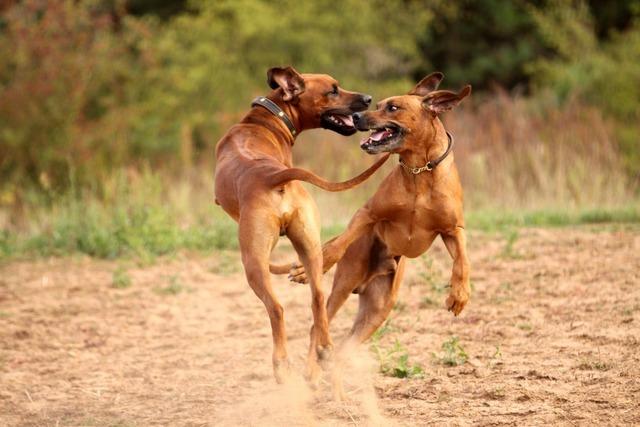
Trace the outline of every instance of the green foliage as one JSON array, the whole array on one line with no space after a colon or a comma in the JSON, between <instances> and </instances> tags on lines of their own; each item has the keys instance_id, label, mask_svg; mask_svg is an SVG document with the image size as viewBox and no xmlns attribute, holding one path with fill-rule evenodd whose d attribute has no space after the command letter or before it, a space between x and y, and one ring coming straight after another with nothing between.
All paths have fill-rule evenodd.
<instances>
[{"instance_id":1,"label":"green foliage","mask_svg":"<svg viewBox=\"0 0 640 427\"><path fill-rule=\"evenodd\" d=\"M0 20L0 258L25 254L58 255L81 253L103 258L134 256L147 259L184 249L205 250L237 247L236 224L210 202L215 143L224 131L241 117L252 97L268 90L264 76L270 66L292 64L302 72L327 72L338 78L343 86L372 93L377 98L404 92L420 77L436 68L446 72L449 86L470 82L485 89L494 83L511 88L533 81L533 98L509 103L491 102L500 96L490 96L479 109L458 110L458 126L488 145L472 152L461 137L456 154L465 185L488 182L488 190L466 192L493 207L495 182L535 207L541 194L578 208L564 212L563 206L535 211L472 212L466 217L470 228L497 229L514 226L612 222L640 222L638 206L613 210L607 205L586 211L583 206L601 206L600 200L617 202L636 196L640 158L638 143L640 116L640 36L637 0L622 1L605 7L596 2L559 1L425 0L402 2L346 0L337 5L328 0L310 2L250 0L195 1L137 0L109 1L92 0L47 2L26 0L1 9ZM331 163L313 147L297 148L297 157L324 167ZM345 155L339 171L345 179L363 164L358 156ZM437 291L445 290L427 270L423 279ZM334 236L343 226L323 228L323 237ZM199 169L207 174L209 180L191 181ZM621 172L619 150L624 153L626 176ZM374 179L361 188L374 189ZM339 225L346 218L329 219ZM172 190L179 181L181 191Z\"/></svg>"},{"instance_id":2,"label":"green foliage","mask_svg":"<svg viewBox=\"0 0 640 427\"><path fill-rule=\"evenodd\" d=\"M112 279L112 287L119 289L123 289L127 288L131 286L131 279L126 269L120 266L113 272Z\"/></svg>"},{"instance_id":3,"label":"green foliage","mask_svg":"<svg viewBox=\"0 0 640 427\"><path fill-rule=\"evenodd\" d=\"M468 228L489 231L497 231L508 232L514 227L529 227L560 226L609 223L616 224L633 224L640 223L640 207L633 204L625 207L611 209L605 208L593 208L558 210L553 209L532 211L523 210L519 211L511 211L477 210L466 213L465 217Z\"/></svg>"},{"instance_id":4,"label":"green foliage","mask_svg":"<svg viewBox=\"0 0 640 427\"><path fill-rule=\"evenodd\" d=\"M442 353L438 355L434 354L434 358L440 363L447 366L456 366L464 364L468 359L468 355L460 343L458 337L453 336L448 340L442 343Z\"/></svg>"},{"instance_id":5,"label":"green foliage","mask_svg":"<svg viewBox=\"0 0 640 427\"><path fill-rule=\"evenodd\" d=\"M436 18L426 31L422 44L424 60L414 75L417 79L434 68L444 71L447 81L455 86L471 83L476 88L485 88L492 84L509 87L527 82L525 65L542 54L544 48L540 35L536 32L534 23L526 8L527 2L520 1L486 0L460 0L444 2L432 2Z\"/></svg>"},{"instance_id":6,"label":"green foliage","mask_svg":"<svg viewBox=\"0 0 640 427\"><path fill-rule=\"evenodd\" d=\"M375 331L371 338L372 342L376 343L383 337L390 333L394 332L396 329L391 323L391 319L389 319L384 322L384 324Z\"/></svg>"},{"instance_id":7,"label":"green foliage","mask_svg":"<svg viewBox=\"0 0 640 427\"><path fill-rule=\"evenodd\" d=\"M25 220L32 226L26 230L0 233L0 255L7 256L36 254L43 256L57 256L80 253L100 258L134 257L143 259L172 254L181 249L204 251L237 248L236 223L208 199L203 200L200 192L192 194L192 189L183 183L167 182L158 175L148 172L141 175L120 173L104 183L106 190L99 198L91 191L83 191L61 197L52 207L47 207L46 203L35 201Z\"/></svg>"},{"instance_id":8,"label":"green foliage","mask_svg":"<svg viewBox=\"0 0 640 427\"><path fill-rule=\"evenodd\" d=\"M593 15L585 1L553 0L543 9L530 8L540 32L555 55L540 59L531 63L528 67L538 90L551 90L562 100L576 96L600 108L616 121L616 136L623 151L629 172L636 175L640 167L640 151L638 147L638 136L640 132L640 43L640 18L633 19L628 28L623 31L612 31L607 39L601 41L598 37L596 22Z\"/></svg>"},{"instance_id":9,"label":"green foliage","mask_svg":"<svg viewBox=\"0 0 640 427\"><path fill-rule=\"evenodd\" d=\"M180 279L178 275L173 275L168 278L168 284L163 287L158 287L153 290L159 295L165 295L172 296L177 295L185 290L185 287Z\"/></svg>"},{"instance_id":10,"label":"green foliage","mask_svg":"<svg viewBox=\"0 0 640 427\"><path fill-rule=\"evenodd\" d=\"M381 348L377 341L372 344L371 349L375 354L380 364L380 372L388 376L399 378L424 378L424 370L421 365L409 363L409 356L405 347L397 340L391 348L385 349Z\"/></svg>"},{"instance_id":11,"label":"green foliage","mask_svg":"<svg viewBox=\"0 0 640 427\"><path fill-rule=\"evenodd\" d=\"M111 21L106 14L93 14L94 8L91 2L80 3L68 0L57 2L42 2L27 0L9 9L2 18L4 28L0 33L0 106L0 175L5 185L34 185L46 190L64 188L70 185L69 174L73 173L79 178L99 182L104 170L128 157L129 143L126 133L128 121L137 119L129 108L129 82L134 81L139 66L132 52L141 35L125 20L121 36L115 32Z\"/></svg>"},{"instance_id":12,"label":"green foliage","mask_svg":"<svg viewBox=\"0 0 640 427\"><path fill-rule=\"evenodd\" d=\"M513 229L505 231L505 245L502 251L501 255L506 258L510 258L514 259L519 257L518 253L515 251L514 246L519 237L519 232Z\"/></svg>"}]
</instances>

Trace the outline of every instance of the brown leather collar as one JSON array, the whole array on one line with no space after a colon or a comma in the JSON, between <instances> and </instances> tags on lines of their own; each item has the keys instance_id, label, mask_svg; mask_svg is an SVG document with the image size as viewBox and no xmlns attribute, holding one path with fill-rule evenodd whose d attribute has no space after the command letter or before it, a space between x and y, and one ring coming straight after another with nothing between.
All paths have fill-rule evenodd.
<instances>
[{"instance_id":1,"label":"brown leather collar","mask_svg":"<svg viewBox=\"0 0 640 427\"><path fill-rule=\"evenodd\" d=\"M297 136L297 131L293 123L286 113L275 103L269 99L263 96L259 96L252 101L251 107L260 106L266 109L281 120L285 125L291 133L294 138Z\"/></svg>"},{"instance_id":2,"label":"brown leather collar","mask_svg":"<svg viewBox=\"0 0 640 427\"><path fill-rule=\"evenodd\" d=\"M452 150L454 142L452 135L447 131L446 132L448 139L448 145L446 150L441 156L434 160L428 161L424 166L412 168L404 163L400 157L399 160L400 165L408 171L415 175L419 174L425 171L431 171L447 157Z\"/></svg>"}]
</instances>

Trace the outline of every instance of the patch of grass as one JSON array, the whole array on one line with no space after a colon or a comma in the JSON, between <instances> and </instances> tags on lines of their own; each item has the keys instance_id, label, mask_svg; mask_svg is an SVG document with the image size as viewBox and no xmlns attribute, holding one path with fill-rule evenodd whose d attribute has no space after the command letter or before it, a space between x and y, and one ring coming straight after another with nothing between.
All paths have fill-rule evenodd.
<instances>
[{"instance_id":1,"label":"patch of grass","mask_svg":"<svg viewBox=\"0 0 640 427\"><path fill-rule=\"evenodd\" d=\"M239 255L237 252L220 251L216 255L216 265L209 270L214 274L225 275L223 276L234 274L241 271L241 263Z\"/></svg>"},{"instance_id":2,"label":"patch of grass","mask_svg":"<svg viewBox=\"0 0 640 427\"><path fill-rule=\"evenodd\" d=\"M504 258L515 259L520 258L520 255L515 251L514 246L519 237L519 232L514 229L510 229L505 232L505 245L502 250L501 255Z\"/></svg>"},{"instance_id":3,"label":"patch of grass","mask_svg":"<svg viewBox=\"0 0 640 427\"><path fill-rule=\"evenodd\" d=\"M428 285L432 291L440 294L448 291L448 284L443 282L440 272L434 267L432 259L422 255L419 259L420 266L417 273L418 279L418 283L424 283Z\"/></svg>"},{"instance_id":4,"label":"patch of grass","mask_svg":"<svg viewBox=\"0 0 640 427\"><path fill-rule=\"evenodd\" d=\"M428 296L427 296L423 298L422 299L420 303L420 308L432 308L439 307L442 305L432 298Z\"/></svg>"},{"instance_id":5,"label":"patch of grass","mask_svg":"<svg viewBox=\"0 0 640 427\"><path fill-rule=\"evenodd\" d=\"M608 363L598 360L591 361L586 359L581 361L577 368L581 370L591 370L608 371L613 367L612 364Z\"/></svg>"},{"instance_id":6,"label":"patch of grass","mask_svg":"<svg viewBox=\"0 0 640 427\"><path fill-rule=\"evenodd\" d=\"M178 275L171 275L168 280L168 284L164 287L155 288L154 290L157 294L162 295L176 295L184 291L185 288L180 279Z\"/></svg>"},{"instance_id":7,"label":"patch of grass","mask_svg":"<svg viewBox=\"0 0 640 427\"><path fill-rule=\"evenodd\" d=\"M418 364L413 364L409 362L409 356L405 347L397 340L391 348L386 349L382 349L377 342L372 343L371 350L375 353L380 365L380 372L388 376L399 378L424 378L424 371L422 366Z\"/></svg>"},{"instance_id":8,"label":"patch of grass","mask_svg":"<svg viewBox=\"0 0 640 427\"><path fill-rule=\"evenodd\" d=\"M439 354L433 354L436 361L441 364L447 366L456 366L464 364L469 359L468 355L460 343L458 336L453 336L448 340L442 343L442 352Z\"/></svg>"},{"instance_id":9,"label":"patch of grass","mask_svg":"<svg viewBox=\"0 0 640 427\"><path fill-rule=\"evenodd\" d=\"M502 354L501 349L499 345L497 345L493 354L490 358L493 360L493 359L497 359L502 358Z\"/></svg>"},{"instance_id":10,"label":"patch of grass","mask_svg":"<svg viewBox=\"0 0 640 427\"><path fill-rule=\"evenodd\" d=\"M524 210L518 212L506 210L501 211L491 210L475 210L465 213L465 219L468 228L486 231L499 231L516 227L555 227L586 224L611 224L640 223L640 206L631 205L627 207L615 208L599 208L591 209L587 208L570 210L548 210L528 211Z\"/></svg>"},{"instance_id":11,"label":"patch of grass","mask_svg":"<svg viewBox=\"0 0 640 427\"><path fill-rule=\"evenodd\" d=\"M393 308L393 310L398 312L401 313L405 312L407 308L407 304L401 301L397 301Z\"/></svg>"},{"instance_id":12,"label":"patch of grass","mask_svg":"<svg viewBox=\"0 0 640 427\"><path fill-rule=\"evenodd\" d=\"M31 195L29 215L25 220L29 226L18 229L7 229L0 233L0 257L28 256L64 256L79 253L98 258L111 259L126 257L149 259L159 256L173 254L182 249L201 251L237 248L237 227L234 221L210 200L199 205L196 209L180 188L187 185L164 182L160 176L148 172L133 180L124 175L113 178L113 182L105 183L102 192L88 189L80 193L70 192L63 195Z\"/></svg>"},{"instance_id":13,"label":"patch of grass","mask_svg":"<svg viewBox=\"0 0 640 427\"><path fill-rule=\"evenodd\" d=\"M112 287L118 289L124 289L130 287L132 283L131 279L128 273L124 267L120 266L113 272L112 279Z\"/></svg>"},{"instance_id":14,"label":"patch of grass","mask_svg":"<svg viewBox=\"0 0 640 427\"><path fill-rule=\"evenodd\" d=\"M533 327L530 323L525 322L515 325L519 328L518 329L525 331L530 331L534 328Z\"/></svg>"},{"instance_id":15,"label":"patch of grass","mask_svg":"<svg viewBox=\"0 0 640 427\"><path fill-rule=\"evenodd\" d=\"M373 342L377 342L383 337L388 334L393 332L397 330L396 329L391 323L390 319L386 321L385 322L385 323L372 334L371 339Z\"/></svg>"}]
</instances>

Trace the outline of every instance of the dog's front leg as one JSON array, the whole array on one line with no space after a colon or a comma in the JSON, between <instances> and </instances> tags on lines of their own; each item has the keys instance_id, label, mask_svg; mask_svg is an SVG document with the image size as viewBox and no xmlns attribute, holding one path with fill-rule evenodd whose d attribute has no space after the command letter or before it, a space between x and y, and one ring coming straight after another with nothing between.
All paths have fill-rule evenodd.
<instances>
[{"instance_id":1,"label":"dog's front leg","mask_svg":"<svg viewBox=\"0 0 640 427\"><path fill-rule=\"evenodd\" d=\"M322 249L323 267L323 273L326 272L342 258L350 245L357 239L364 234L371 231L374 224L375 220L366 206L358 210L350 222L346 230L340 235L330 240L324 244ZM299 283L308 283L307 272L302 264L299 262L293 264L290 271L289 277L291 281Z\"/></svg>"},{"instance_id":2,"label":"dog's front leg","mask_svg":"<svg viewBox=\"0 0 640 427\"><path fill-rule=\"evenodd\" d=\"M446 300L446 305L449 311L452 311L457 316L463 309L469 300L470 294L469 274L470 266L467 256L466 249L466 234L463 227L457 226L453 232L441 235L448 251L453 259L453 266L451 280L451 288L450 293Z\"/></svg>"}]
</instances>

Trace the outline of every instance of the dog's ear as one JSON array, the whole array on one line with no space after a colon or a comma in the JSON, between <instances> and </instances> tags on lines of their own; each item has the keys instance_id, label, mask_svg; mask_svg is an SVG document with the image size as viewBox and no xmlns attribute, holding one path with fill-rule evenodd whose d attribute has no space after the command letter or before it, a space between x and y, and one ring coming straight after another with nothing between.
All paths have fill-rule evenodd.
<instances>
[{"instance_id":1,"label":"dog's ear","mask_svg":"<svg viewBox=\"0 0 640 427\"><path fill-rule=\"evenodd\" d=\"M272 89L283 88L283 101L290 101L294 99L299 95L305 91L305 85L303 77L291 66L288 66L284 68L278 67L274 67L268 70L267 75L267 80L269 85Z\"/></svg>"},{"instance_id":2,"label":"dog's ear","mask_svg":"<svg viewBox=\"0 0 640 427\"><path fill-rule=\"evenodd\" d=\"M434 91L428 94L423 98L422 103L423 107L436 115L449 110L455 107L466 97L471 93L471 86L466 84L461 91L457 93L445 90Z\"/></svg>"},{"instance_id":3,"label":"dog's ear","mask_svg":"<svg viewBox=\"0 0 640 427\"><path fill-rule=\"evenodd\" d=\"M444 74L440 72L433 72L422 79L407 95L412 95L425 96L431 92L435 91L444 77Z\"/></svg>"}]
</instances>

